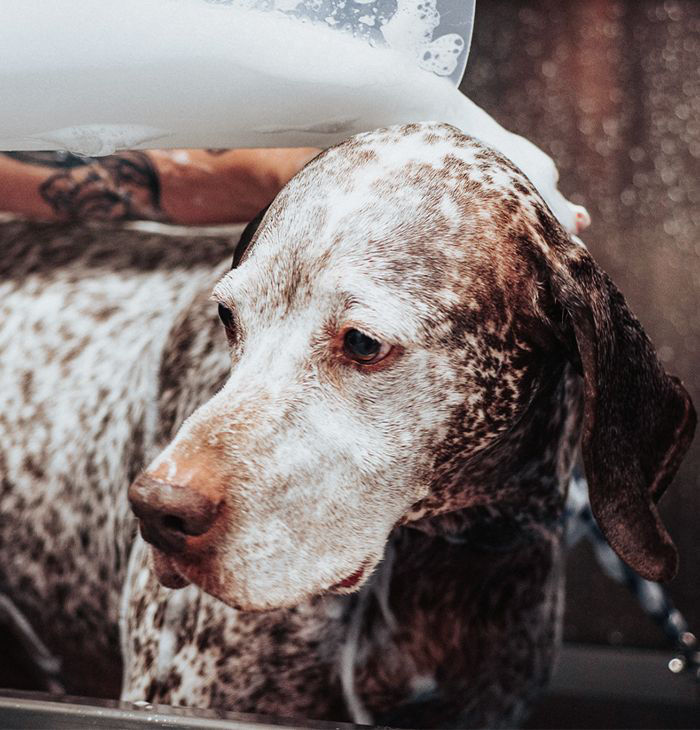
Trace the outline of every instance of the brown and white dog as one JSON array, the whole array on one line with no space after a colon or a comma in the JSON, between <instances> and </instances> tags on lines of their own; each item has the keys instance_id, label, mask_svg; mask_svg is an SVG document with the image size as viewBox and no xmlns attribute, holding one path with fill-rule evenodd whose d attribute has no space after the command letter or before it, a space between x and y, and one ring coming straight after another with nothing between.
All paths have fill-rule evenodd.
<instances>
[{"instance_id":1,"label":"brown and white dog","mask_svg":"<svg viewBox=\"0 0 700 730\"><path fill-rule=\"evenodd\" d=\"M0 585L45 637L58 630L71 651L94 657L113 650L119 620L124 668L122 698L268 714L413 726L504 726L516 724L549 675L560 631L562 588L562 513L571 465L580 442L594 512L613 549L645 578L667 580L675 571L676 553L655 508L690 443L695 413L683 386L663 371L645 334L610 280L560 226L526 177L505 158L447 125L421 123L363 134L321 154L291 181L240 240L232 270L214 286L222 251L159 252L142 241L140 247L46 249L20 236L14 258L4 261L0 437ZM125 487L148 462L127 493L145 539L134 541Z\"/></svg>"}]
</instances>

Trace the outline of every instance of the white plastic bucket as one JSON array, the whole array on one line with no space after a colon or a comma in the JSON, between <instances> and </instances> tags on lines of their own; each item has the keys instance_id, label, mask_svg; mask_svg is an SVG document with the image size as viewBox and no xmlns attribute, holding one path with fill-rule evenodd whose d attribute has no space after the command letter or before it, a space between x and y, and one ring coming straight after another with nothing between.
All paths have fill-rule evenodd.
<instances>
[{"instance_id":1,"label":"white plastic bucket","mask_svg":"<svg viewBox=\"0 0 700 730\"><path fill-rule=\"evenodd\" d=\"M40 150L63 149L86 155L105 155L117 149L159 147L237 147L328 146L358 132L390 124L431 119L448 120L446 109L452 103L468 57L475 0L53 0L19 0L3 4L0 32L0 150Z\"/></svg>"}]
</instances>

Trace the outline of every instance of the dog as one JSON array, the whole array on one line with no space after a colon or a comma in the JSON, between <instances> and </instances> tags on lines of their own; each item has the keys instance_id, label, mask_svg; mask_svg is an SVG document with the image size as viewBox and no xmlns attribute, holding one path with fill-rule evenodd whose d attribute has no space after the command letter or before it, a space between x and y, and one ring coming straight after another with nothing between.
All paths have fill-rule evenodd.
<instances>
[{"instance_id":1,"label":"dog","mask_svg":"<svg viewBox=\"0 0 700 730\"><path fill-rule=\"evenodd\" d=\"M587 474L592 508L612 548L645 579L668 580L676 570L676 552L655 508L693 438L696 413L682 384L666 373L622 296L585 249L562 228L528 179L499 153L447 125L427 123L394 127L356 136L313 159L243 233L226 274L220 244L173 252L141 240L136 248L65 240L50 251L21 237L5 263L3 347L0 585L53 648L63 643L62 655L90 657L90 672L115 671L103 658L119 649L123 663L121 699L285 716L414 727L518 725L550 674L561 632L563 507L570 473L579 448Z\"/></svg>"}]
</instances>

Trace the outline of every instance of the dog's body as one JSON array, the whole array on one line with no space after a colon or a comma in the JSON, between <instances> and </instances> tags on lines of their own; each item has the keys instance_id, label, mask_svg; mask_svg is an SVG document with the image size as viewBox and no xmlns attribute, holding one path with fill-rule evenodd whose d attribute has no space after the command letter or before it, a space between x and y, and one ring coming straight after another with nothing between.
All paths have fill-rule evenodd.
<instances>
[{"instance_id":1,"label":"dog's body","mask_svg":"<svg viewBox=\"0 0 700 730\"><path fill-rule=\"evenodd\" d=\"M105 676L94 688L90 682L106 671L119 675L117 623L120 597L135 529L124 488L143 467L154 447L159 369L172 323L199 287L213 286L215 265L228 255L229 242L201 238L165 246L162 237L116 230L86 229L76 237L74 228L18 223L5 224L2 264L2 303L0 399L1 413L0 589L12 597L75 677L67 686L84 693L99 691ZM112 677L111 686L119 688L119 676ZM222 352L221 372L227 363Z\"/></svg>"},{"instance_id":2,"label":"dog's body","mask_svg":"<svg viewBox=\"0 0 700 730\"><path fill-rule=\"evenodd\" d=\"M413 125L361 136L318 157L277 199L233 271L215 287L230 347L208 299L225 251L159 251L146 240L136 246L62 241L51 250L25 235L5 258L1 421L0 584L58 652L114 657L120 613L124 667L123 698L272 714L417 726L444 725L498 726L516 724L550 671L559 633L562 585L561 514L582 421L592 503L613 546L646 577L668 577L674 558L652 503L670 480L692 434L694 415L682 387L663 373L638 325L584 249L570 242L524 177L509 162L446 126ZM151 461L129 491L160 580L180 591L159 587L127 506L125 486ZM611 406L618 387L628 400L643 391L648 403ZM618 375L619 359L636 359L644 373ZM610 438L625 464L607 452ZM378 346L370 360L362 348Z\"/></svg>"}]
</instances>

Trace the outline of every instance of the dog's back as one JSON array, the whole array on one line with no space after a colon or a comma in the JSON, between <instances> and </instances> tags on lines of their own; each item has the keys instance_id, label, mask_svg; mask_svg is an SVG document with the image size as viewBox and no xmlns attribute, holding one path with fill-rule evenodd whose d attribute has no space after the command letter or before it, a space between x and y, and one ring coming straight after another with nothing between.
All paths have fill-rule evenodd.
<instances>
[{"instance_id":1,"label":"dog's back","mask_svg":"<svg viewBox=\"0 0 700 730\"><path fill-rule=\"evenodd\" d=\"M214 283L217 264L227 257L232 245L227 238L177 238L109 228L40 225L15 222L3 226L0 242L0 298L3 306L0 339L0 591L7 593L53 649L63 656L69 687L84 693L104 691L100 668L112 669L118 656L117 618L128 553L135 531L124 488L141 468L154 444L159 371L164 345L178 314L199 288L206 292ZM81 684L69 681L73 663ZM114 687L118 688L118 673L109 671Z\"/></svg>"}]
</instances>

